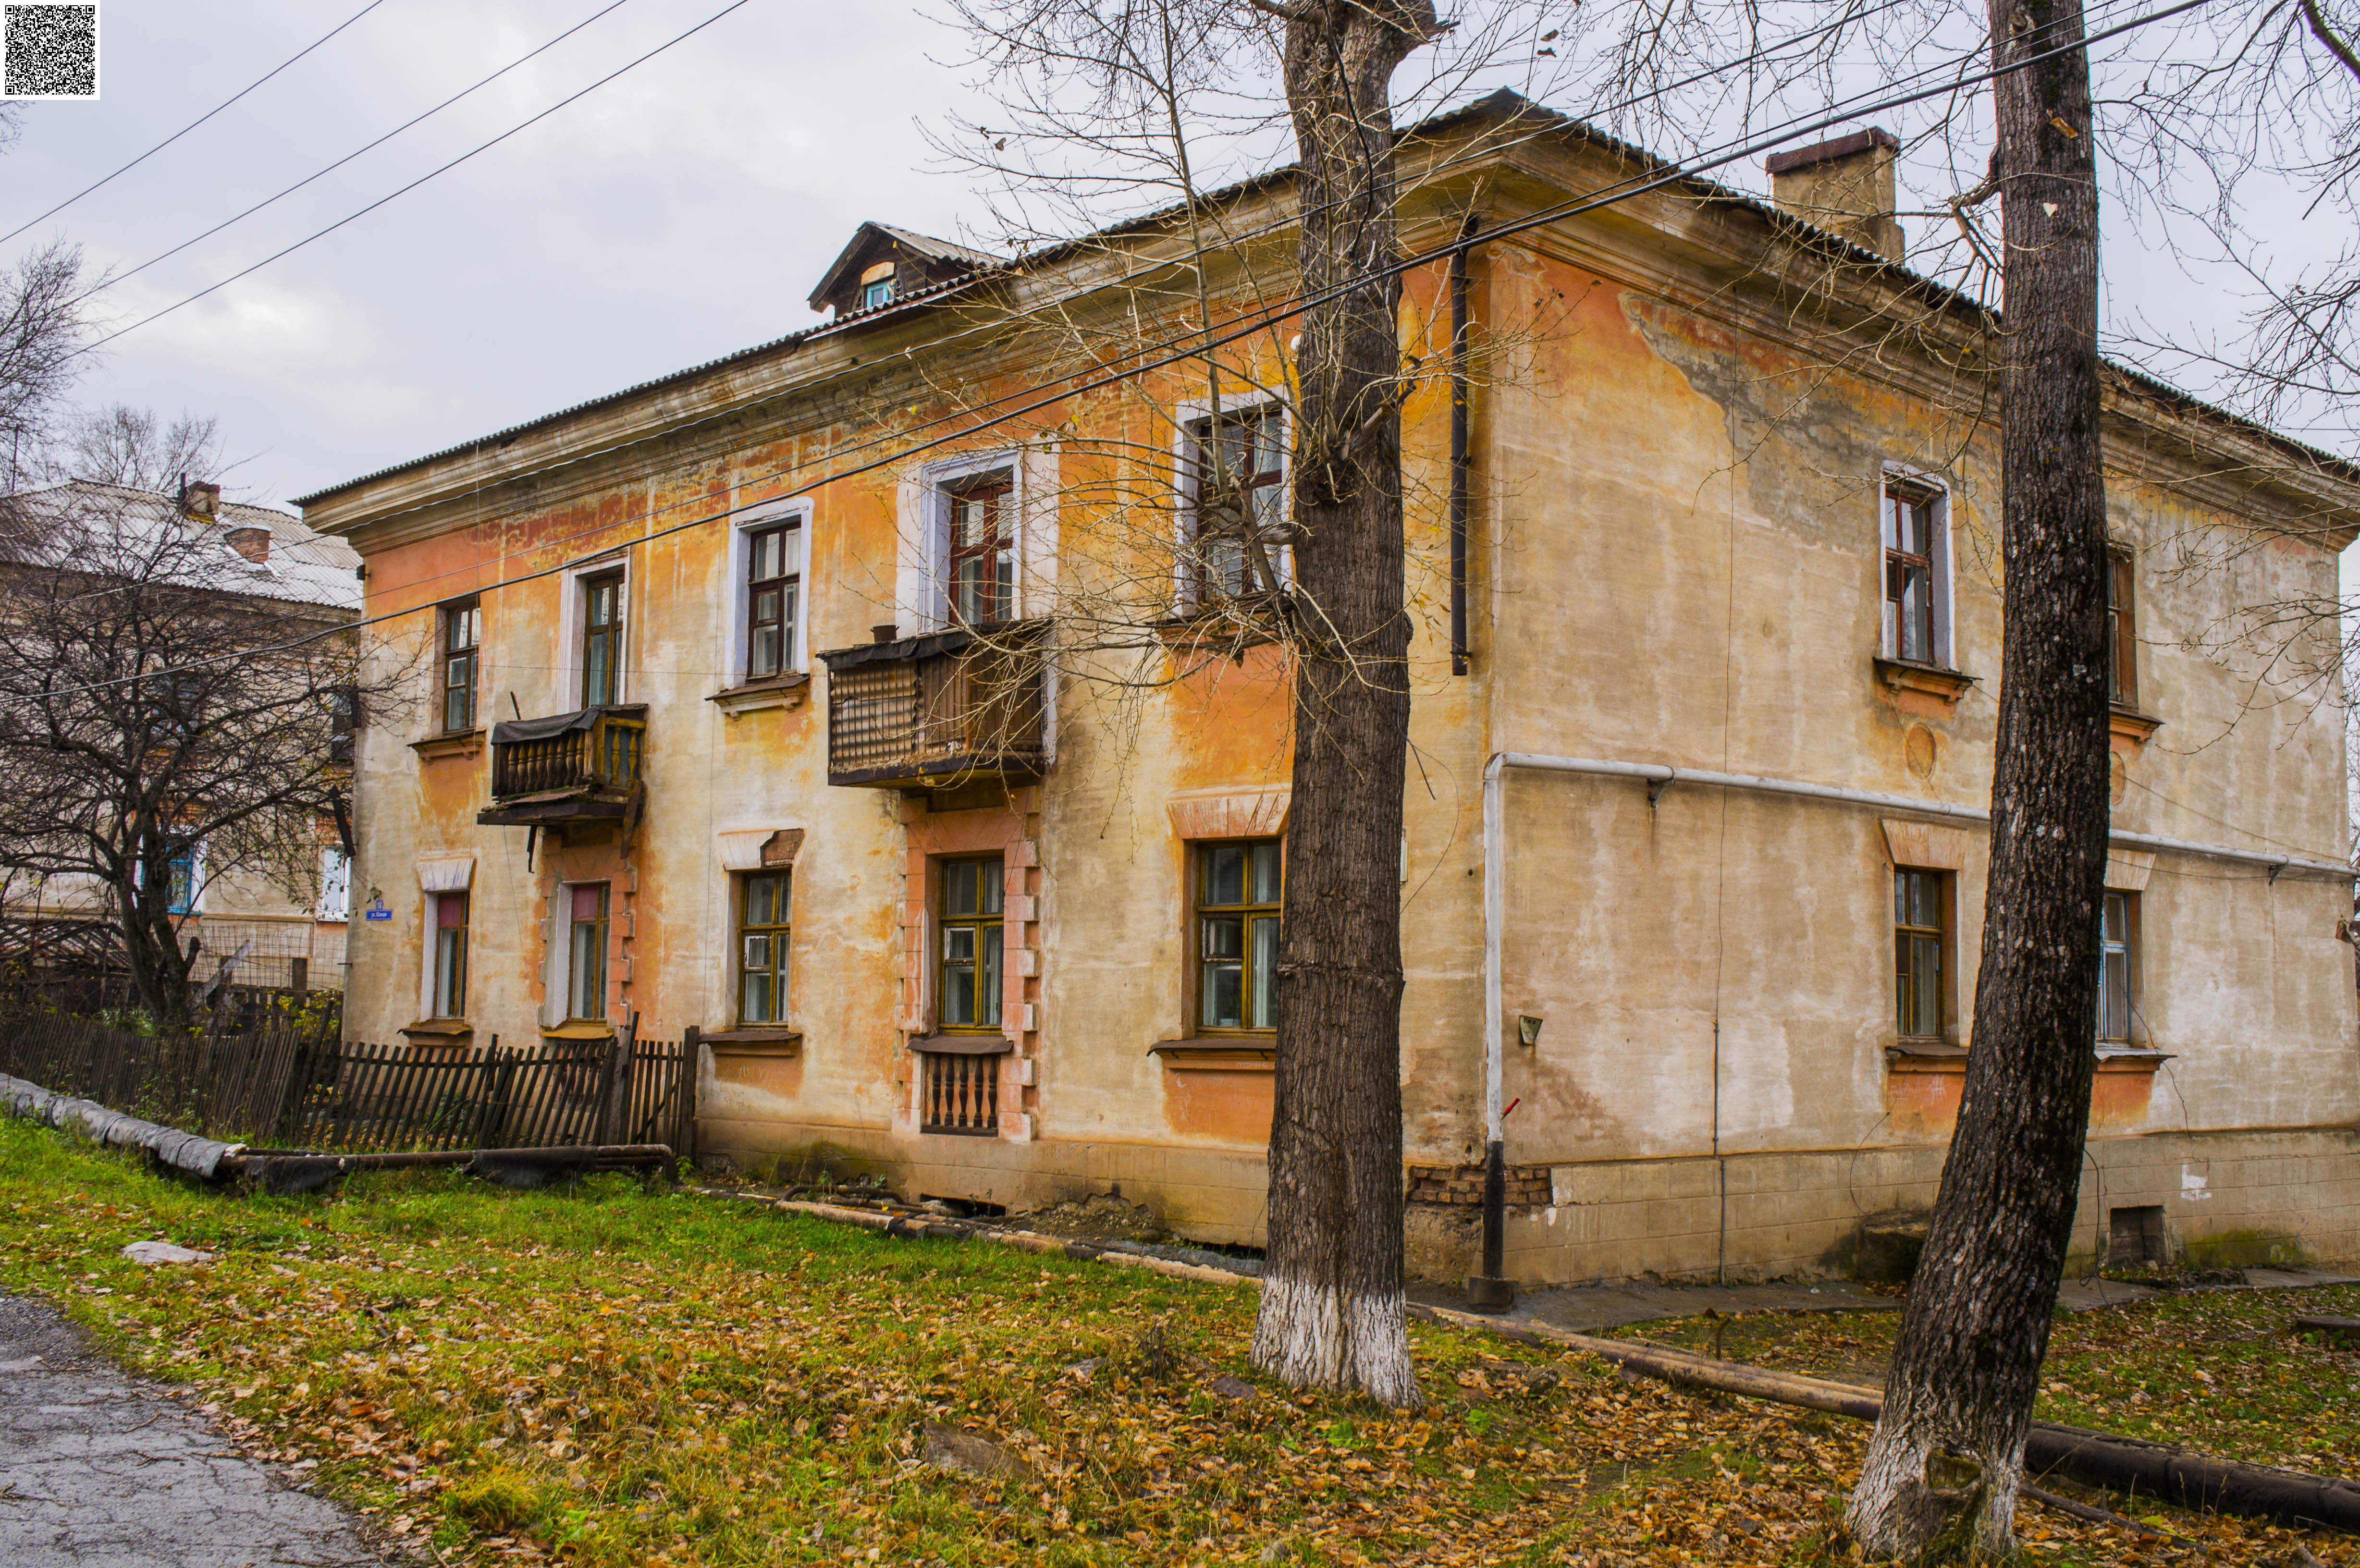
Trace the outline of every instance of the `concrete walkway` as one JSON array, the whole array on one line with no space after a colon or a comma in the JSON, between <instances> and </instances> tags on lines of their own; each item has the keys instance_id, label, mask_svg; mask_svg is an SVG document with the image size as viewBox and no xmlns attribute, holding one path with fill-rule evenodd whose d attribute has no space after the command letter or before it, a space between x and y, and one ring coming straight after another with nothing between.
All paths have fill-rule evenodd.
<instances>
[{"instance_id":1,"label":"concrete walkway","mask_svg":"<svg viewBox=\"0 0 2360 1568\"><path fill-rule=\"evenodd\" d=\"M385 1568L341 1508L288 1486L234 1450L199 1417L90 1349L77 1332L46 1303L0 1295L0 1563L18 1568Z\"/></svg>"}]
</instances>

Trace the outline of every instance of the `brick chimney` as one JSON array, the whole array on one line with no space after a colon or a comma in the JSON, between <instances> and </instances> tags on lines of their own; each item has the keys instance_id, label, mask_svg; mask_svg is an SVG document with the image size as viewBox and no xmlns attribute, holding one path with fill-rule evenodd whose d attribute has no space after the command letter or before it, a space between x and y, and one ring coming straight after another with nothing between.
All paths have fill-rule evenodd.
<instances>
[{"instance_id":1,"label":"brick chimney","mask_svg":"<svg viewBox=\"0 0 2360 1568\"><path fill-rule=\"evenodd\" d=\"M272 537L269 528L255 526L243 526L229 529L224 537L228 544L248 561L257 564L268 564Z\"/></svg>"},{"instance_id":2,"label":"brick chimney","mask_svg":"<svg viewBox=\"0 0 2360 1568\"><path fill-rule=\"evenodd\" d=\"M210 519L217 515L222 487L218 483L191 482L183 478L178 504L182 516L191 518Z\"/></svg>"},{"instance_id":3,"label":"brick chimney","mask_svg":"<svg viewBox=\"0 0 2360 1568\"><path fill-rule=\"evenodd\" d=\"M1895 212L1896 204L1896 160L1900 143L1896 136L1879 126L1870 128L1796 150L1771 155L1765 165L1772 180L1775 204L1783 212L1896 262L1904 260L1904 236Z\"/></svg>"}]
</instances>

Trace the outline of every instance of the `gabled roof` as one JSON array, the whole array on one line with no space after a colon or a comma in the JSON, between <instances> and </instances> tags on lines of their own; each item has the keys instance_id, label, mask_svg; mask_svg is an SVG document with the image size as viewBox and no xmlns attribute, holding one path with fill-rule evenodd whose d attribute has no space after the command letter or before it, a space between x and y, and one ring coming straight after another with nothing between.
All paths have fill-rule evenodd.
<instances>
[{"instance_id":1,"label":"gabled roof","mask_svg":"<svg viewBox=\"0 0 2360 1568\"><path fill-rule=\"evenodd\" d=\"M213 518L182 517L172 496L96 482L77 480L8 496L34 524L86 531L109 526L133 538L153 537L168 528L191 531L211 547L194 555L190 569L201 577L194 585L222 592L357 612L363 602L363 586L356 574L362 557L343 539L318 533L292 514L242 503L220 502ZM233 529L265 528L271 536L267 562L254 562L227 541Z\"/></svg>"},{"instance_id":2,"label":"gabled roof","mask_svg":"<svg viewBox=\"0 0 2360 1568\"><path fill-rule=\"evenodd\" d=\"M814 310L823 309L827 298L843 287L847 278L870 264L869 258L880 252L897 247L935 265L967 272L1002 266L1002 258L974 248L873 221L865 221L825 271L808 299Z\"/></svg>"}]
</instances>

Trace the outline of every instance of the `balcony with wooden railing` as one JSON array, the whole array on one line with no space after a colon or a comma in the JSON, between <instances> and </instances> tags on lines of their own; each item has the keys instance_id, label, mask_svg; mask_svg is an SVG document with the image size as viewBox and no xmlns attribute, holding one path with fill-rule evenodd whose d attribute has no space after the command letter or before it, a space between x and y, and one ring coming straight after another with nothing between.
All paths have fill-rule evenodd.
<instances>
[{"instance_id":1,"label":"balcony with wooden railing","mask_svg":"<svg viewBox=\"0 0 2360 1568\"><path fill-rule=\"evenodd\" d=\"M944 788L978 778L1035 778L1046 766L1042 650L1047 625L1035 621L970 629L964 627L823 653L830 672L828 694L829 783L885 788Z\"/></svg>"},{"instance_id":2,"label":"balcony with wooden railing","mask_svg":"<svg viewBox=\"0 0 2360 1568\"><path fill-rule=\"evenodd\" d=\"M646 745L646 705L588 708L571 713L497 724L492 731L492 805L478 813L479 823L539 826L625 820L644 792L642 768Z\"/></svg>"}]
</instances>

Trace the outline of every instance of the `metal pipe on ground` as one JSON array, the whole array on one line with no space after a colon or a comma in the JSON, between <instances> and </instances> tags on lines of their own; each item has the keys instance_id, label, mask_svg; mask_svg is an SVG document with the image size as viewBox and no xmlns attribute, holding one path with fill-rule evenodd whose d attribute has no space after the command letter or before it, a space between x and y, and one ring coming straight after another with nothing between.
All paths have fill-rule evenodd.
<instances>
[{"instance_id":1,"label":"metal pipe on ground","mask_svg":"<svg viewBox=\"0 0 2360 1568\"><path fill-rule=\"evenodd\" d=\"M2267 1518L2287 1524L2360 1531L2360 1484L2249 1465L2137 1439L2036 1421L2027 1445L2027 1475L2164 1500L2183 1508ZM1882 1411L1882 1392L1662 1348L1587 1336L1533 1323L1504 1325L1448 1309L1412 1306L1411 1313L1432 1321L1486 1330L1525 1343L1578 1349L1663 1381L1756 1398L1873 1422Z\"/></svg>"},{"instance_id":2,"label":"metal pipe on ground","mask_svg":"<svg viewBox=\"0 0 2360 1568\"><path fill-rule=\"evenodd\" d=\"M509 1187L535 1188L574 1173L644 1168L670 1175L674 1159L667 1145L649 1145L566 1146L506 1149L471 1149L344 1154L300 1150L246 1150L223 1158L217 1171L221 1176L247 1176L275 1194L315 1191L336 1182L353 1171L450 1166Z\"/></svg>"}]
</instances>

